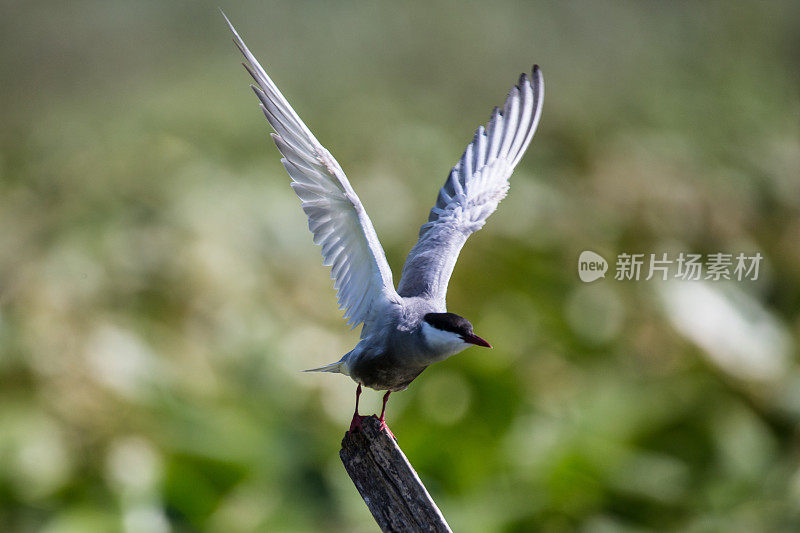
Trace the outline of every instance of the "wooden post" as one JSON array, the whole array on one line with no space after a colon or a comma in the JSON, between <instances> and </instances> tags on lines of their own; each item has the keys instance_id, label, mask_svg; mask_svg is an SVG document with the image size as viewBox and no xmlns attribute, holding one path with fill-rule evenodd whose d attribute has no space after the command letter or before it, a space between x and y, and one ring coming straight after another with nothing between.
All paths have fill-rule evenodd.
<instances>
[{"instance_id":1,"label":"wooden post","mask_svg":"<svg viewBox=\"0 0 800 533\"><path fill-rule=\"evenodd\" d=\"M378 418L373 416L363 420L363 431L347 432L343 438L340 456L345 468L382 531L389 532L423 531L428 532L451 532L450 528L413 468L396 442L387 432L381 431Z\"/></svg>"}]
</instances>

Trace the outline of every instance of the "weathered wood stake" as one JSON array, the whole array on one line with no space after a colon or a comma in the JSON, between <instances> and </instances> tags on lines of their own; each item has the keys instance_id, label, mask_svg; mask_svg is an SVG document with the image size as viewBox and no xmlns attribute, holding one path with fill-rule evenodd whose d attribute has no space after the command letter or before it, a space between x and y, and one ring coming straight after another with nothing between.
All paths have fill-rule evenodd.
<instances>
[{"instance_id":1,"label":"weathered wood stake","mask_svg":"<svg viewBox=\"0 0 800 533\"><path fill-rule=\"evenodd\" d=\"M343 438L340 456L345 468L382 531L389 532L424 531L429 532L452 532L445 519L395 440L381 430L379 421L374 416L363 420L363 431L347 432Z\"/></svg>"}]
</instances>

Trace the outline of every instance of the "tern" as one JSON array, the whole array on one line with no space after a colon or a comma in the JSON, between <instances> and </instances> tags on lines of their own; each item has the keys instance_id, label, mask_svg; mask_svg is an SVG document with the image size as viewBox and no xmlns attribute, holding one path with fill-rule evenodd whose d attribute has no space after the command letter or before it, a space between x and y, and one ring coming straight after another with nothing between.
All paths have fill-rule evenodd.
<instances>
[{"instance_id":1,"label":"tern","mask_svg":"<svg viewBox=\"0 0 800 533\"><path fill-rule=\"evenodd\" d=\"M342 373L357 383L355 409L350 428L351 432L360 429L364 417L359 415L358 402L363 386L385 392L380 418L381 426L391 433L385 422L386 404L391 392L402 391L432 363L442 361L473 345L491 348L489 343L474 333L472 324L465 318L447 311L446 294L449 281L460 251L469 236L480 229L508 192L510 176L532 140L541 115L544 88L541 70L534 64L530 77L523 73L508 94L502 109L495 107L486 126L480 126L458 162L451 170L425 223L420 228L418 241L409 253L396 290L384 252L369 216L338 162L316 139L245 44L229 20L225 18L234 36L234 42L247 60L243 65L256 83L250 86L260 101L261 110L274 131L271 135L283 157L281 161L292 180L291 187L300 199L315 243L322 247L323 265L330 266L339 305L352 329L363 323L358 344L336 362L306 371Z\"/></svg>"}]
</instances>

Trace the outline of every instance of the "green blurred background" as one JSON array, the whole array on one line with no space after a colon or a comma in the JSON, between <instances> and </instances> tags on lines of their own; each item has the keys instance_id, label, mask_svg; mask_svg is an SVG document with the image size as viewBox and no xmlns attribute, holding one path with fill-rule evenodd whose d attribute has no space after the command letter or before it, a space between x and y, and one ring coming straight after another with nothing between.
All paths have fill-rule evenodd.
<instances>
[{"instance_id":1,"label":"green blurred background","mask_svg":"<svg viewBox=\"0 0 800 533\"><path fill-rule=\"evenodd\" d=\"M800 82L800 5L796 2L442 2L5 2L0 20L0 530L59 532L110 531L374 531L375 525L338 459L339 444L350 418L355 385L343 376L302 374L300 370L334 361L357 341L357 331L347 331L316 249L218 8L220 4L300 114L345 169L373 219L396 277L441 184L470 138L522 72L535 62L543 68L547 89L542 124L499 210L464 249L450 285L449 310L468 317L495 350L472 349L433 367L389 404L389 424L455 531L796 531L800 529ZM576 259L587 248L612 261L620 252L760 252L765 257L758 282L578 281ZM361 404L368 413L379 408L379 394L369 390Z\"/></svg>"}]
</instances>

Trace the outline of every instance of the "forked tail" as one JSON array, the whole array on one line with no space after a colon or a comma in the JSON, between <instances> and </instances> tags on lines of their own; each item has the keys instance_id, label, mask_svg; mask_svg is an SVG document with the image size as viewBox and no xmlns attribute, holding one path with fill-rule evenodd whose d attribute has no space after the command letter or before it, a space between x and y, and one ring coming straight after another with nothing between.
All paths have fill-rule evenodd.
<instances>
[{"instance_id":1,"label":"forked tail","mask_svg":"<svg viewBox=\"0 0 800 533\"><path fill-rule=\"evenodd\" d=\"M343 362L339 360L338 362L332 363L321 367L305 370L303 372L323 372L342 373L341 369Z\"/></svg>"},{"instance_id":2,"label":"forked tail","mask_svg":"<svg viewBox=\"0 0 800 533\"><path fill-rule=\"evenodd\" d=\"M316 368L305 370L303 372L321 372L340 373L345 375L349 375L345 362L350 354L354 351L352 350L344 355L339 361L326 365Z\"/></svg>"}]
</instances>

